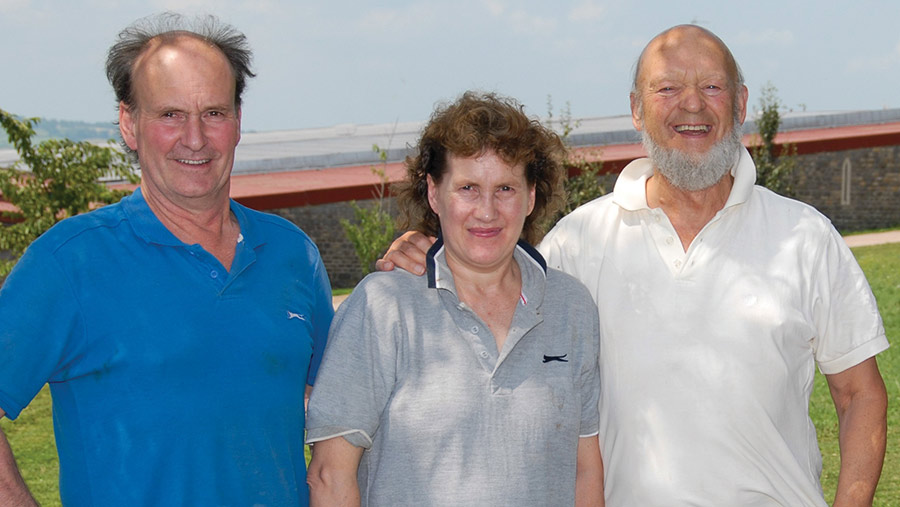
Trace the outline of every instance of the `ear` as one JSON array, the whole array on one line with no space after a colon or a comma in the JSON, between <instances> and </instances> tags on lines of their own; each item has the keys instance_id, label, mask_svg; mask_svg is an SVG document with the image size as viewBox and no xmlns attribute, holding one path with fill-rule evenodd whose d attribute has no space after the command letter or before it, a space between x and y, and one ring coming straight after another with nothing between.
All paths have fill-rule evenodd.
<instances>
[{"instance_id":1,"label":"ear","mask_svg":"<svg viewBox=\"0 0 900 507\"><path fill-rule=\"evenodd\" d=\"M525 216L529 216L533 211L535 205L536 193L536 186L532 184L529 189L529 199L528 210Z\"/></svg>"},{"instance_id":2,"label":"ear","mask_svg":"<svg viewBox=\"0 0 900 507\"><path fill-rule=\"evenodd\" d=\"M237 136L235 141L235 145L237 145L241 138L241 126L242 110L239 106L236 111L236 120Z\"/></svg>"},{"instance_id":3,"label":"ear","mask_svg":"<svg viewBox=\"0 0 900 507\"><path fill-rule=\"evenodd\" d=\"M638 131L642 131L642 116L639 105L634 92L629 94L630 100L630 104L633 126Z\"/></svg>"},{"instance_id":4,"label":"ear","mask_svg":"<svg viewBox=\"0 0 900 507\"><path fill-rule=\"evenodd\" d=\"M426 175L427 187L428 188L427 192L429 204L432 210L435 214L439 214L437 209L436 200L437 185L435 184L433 179L431 175Z\"/></svg>"},{"instance_id":5,"label":"ear","mask_svg":"<svg viewBox=\"0 0 900 507\"><path fill-rule=\"evenodd\" d=\"M742 125L745 120L747 112L747 105L749 93L746 85L742 85L741 89L738 94L736 98L739 102L739 121Z\"/></svg>"},{"instance_id":6,"label":"ear","mask_svg":"<svg viewBox=\"0 0 900 507\"><path fill-rule=\"evenodd\" d=\"M137 145L135 131L134 132L136 116L124 102L119 102L119 127L124 143L132 150L137 151Z\"/></svg>"}]
</instances>

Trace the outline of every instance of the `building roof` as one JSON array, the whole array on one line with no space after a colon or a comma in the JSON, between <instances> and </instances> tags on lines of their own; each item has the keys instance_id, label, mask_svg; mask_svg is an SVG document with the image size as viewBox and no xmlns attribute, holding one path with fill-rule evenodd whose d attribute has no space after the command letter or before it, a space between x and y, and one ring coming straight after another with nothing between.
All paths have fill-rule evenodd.
<instances>
[{"instance_id":1,"label":"building roof","mask_svg":"<svg viewBox=\"0 0 900 507\"><path fill-rule=\"evenodd\" d=\"M389 183L399 181L406 175L402 160L412 151L424 122L409 122L377 125L339 125L323 128L244 133L236 151L232 182L232 197L253 208L268 209L371 198L381 178L373 173L373 168L382 168ZM900 144L900 108L869 111L832 112L791 112L782 114L782 124L776 142L796 144L799 154ZM617 172L630 161L644 155L639 134L634 131L630 116L573 119L568 141L577 153L590 160L603 160L603 172ZM7 166L17 158L14 150L0 150L0 166ZM756 133L755 122L751 119L745 123L744 133ZM383 163L373 145L385 150L387 158ZM753 144L753 135L746 134L744 144Z\"/></svg>"}]
</instances>

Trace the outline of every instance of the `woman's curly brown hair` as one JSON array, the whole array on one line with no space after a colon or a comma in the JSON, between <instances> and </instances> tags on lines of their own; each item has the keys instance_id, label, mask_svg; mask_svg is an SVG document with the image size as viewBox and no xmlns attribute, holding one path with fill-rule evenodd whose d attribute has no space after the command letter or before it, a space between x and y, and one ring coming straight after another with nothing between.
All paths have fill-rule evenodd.
<instances>
[{"instance_id":1,"label":"woman's curly brown hair","mask_svg":"<svg viewBox=\"0 0 900 507\"><path fill-rule=\"evenodd\" d=\"M439 218L429 206L427 180L429 174L438 185L447 169L449 156L466 157L476 156L487 150L495 151L505 163L512 165L524 164L526 181L535 187L535 203L533 211L525 220L521 237L530 244L535 244L544 236L547 220L561 210L565 199L563 187L566 149L556 133L545 127L536 119L529 119L524 112L524 107L514 99L493 94L468 91L451 104L438 107L423 131L417 146L417 154L406 158L407 179L395 188L400 212L400 229L414 229L431 236L437 236L440 229Z\"/></svg>"}]
</instances>

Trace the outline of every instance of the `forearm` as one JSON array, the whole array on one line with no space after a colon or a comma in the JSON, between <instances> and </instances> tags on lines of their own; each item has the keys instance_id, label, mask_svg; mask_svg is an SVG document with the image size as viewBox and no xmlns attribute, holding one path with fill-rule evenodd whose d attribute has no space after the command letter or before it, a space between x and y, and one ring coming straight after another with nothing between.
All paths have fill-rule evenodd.
<instances>
[{"instance_id":1,"label":"forearm","mask_svg":"<svg viewBox=\"0 0 900 507\"><path fill-rule=\"evenodd\" d=\"M599 444L598 437L579 438L575 488L575 507L603 507L605 503L603 489L603 465L599 450Z\"/></svg>"},{"instance_id":2,"label":"forearm","mask_svg":"<svg viewBox=\"0 0 900 507\"><path fill-rule=\"evenodd\" d=\"M842 507L871 505L882 468L886 444L886 428L887 396L883 380L877 367L877 360L873 357L842 372L826 376L838 416L841 463L834 506Z\"/></svg>"},{"instance_id":3,"label":"forearm","mask_svg":"<svg viewBox=\"0 0 900 507\"><path fill-rule=\"evenodd\" d=\"M872 505L875 490L881 474L886 445L886 397L876 396L860 396L852 401L839 419L840 434L839 438L841 461L837 490L834 503L835 507Z\"/></svg>"},{"instance_id":4,"label":"forearm","mask_svg":"<svg viewBox=\"0 0 900 507\"><path fill-rule=\"evenodd\" d=\"M358 485L354 479L353 484L343 484L334 482L320 481L316 483L310 481L310 507L359 507L361 502Z\"/></svg>"},{"instance_id":5,"label":"forearm","mask_svg":"<svg viewBox=\"0 0 900 507\"><path fill-rule=\"evenodd\" d=\"M341 437L337 437L315 443L312 459L310 463L307 481L309 485L311 507L360 507L360 494L357 479L357 470L362 453L362 449L354 447Z\"/></svg>"},{"instance_id":6,"label":"forearm","mask_svg":"<svg viewBox=\"0 0 900 507\"><path fill-rule=\"evenodd\" d=\"M28 490L22 478L17 466L12 452L4 433L0 429L0 507L38 506L36 502Z\"/></svg>"}]
</instances>

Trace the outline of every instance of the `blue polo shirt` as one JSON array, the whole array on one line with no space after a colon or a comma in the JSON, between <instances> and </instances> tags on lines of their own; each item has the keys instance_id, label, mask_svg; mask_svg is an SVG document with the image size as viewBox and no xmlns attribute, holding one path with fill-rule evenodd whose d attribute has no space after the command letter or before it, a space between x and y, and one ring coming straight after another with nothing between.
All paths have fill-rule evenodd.
<instances>
[{"instance_id":1,"label":"blue polo shirt","mask_svg":"<svg viewBox=\"0 0 900 507\"><path fill-rule=\"evenodd\" d=\"M50 383L60 468L60 493L65 505L307 505L303 446L305 385L314 379L333 313L328 278L316 246L301 230L286 220L230 203L242 231L230 272L199 245L186 245L169 232L149 209L139 189L119 203L59 223L32 244L0 290L0 406L13 420L46 382Z\"/></svg>"}]
</instances>

